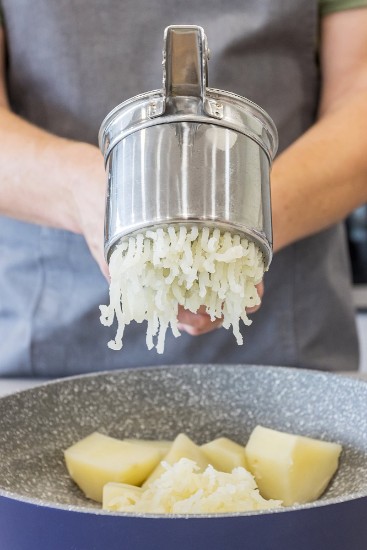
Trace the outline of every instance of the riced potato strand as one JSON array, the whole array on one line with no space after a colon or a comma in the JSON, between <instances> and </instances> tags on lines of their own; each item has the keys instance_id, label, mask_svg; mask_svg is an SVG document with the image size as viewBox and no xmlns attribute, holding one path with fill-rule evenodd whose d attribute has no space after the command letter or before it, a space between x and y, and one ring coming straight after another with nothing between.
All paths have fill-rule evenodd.
<instances>
[{"instance_id":1,"label":"riced potato strand","mask_svg":"<svg viewBox=\"0 0 367 550\"><path fill-rule=\"evenodd\" d=\"M215 229L179 226L178 228L169 225L168 229L149 230L131 237L117 245L110 258L109 266L111 279L110 290L110 305L100 305L102 325L111 326L116 316L118 327L115 339L107 343L111 349L118 350L122 348L122 340L125 326L132 321L140 322L147 321L146 343L149 350L155 347L158 353L164 353L165 335L169 325L175 337L180 335L177 324L178 304L194 313L203 305L213 322L216 318L223 318L223 327L227 329L232 326L237 343L242 345L243 341L239 323L241 319L247 325L251 324L246 313L246 308L253 307L261 303L255 286L262 280L264 272L264 260L260 249L252 242L245 238Z\"/></svg>"}]
</instances>

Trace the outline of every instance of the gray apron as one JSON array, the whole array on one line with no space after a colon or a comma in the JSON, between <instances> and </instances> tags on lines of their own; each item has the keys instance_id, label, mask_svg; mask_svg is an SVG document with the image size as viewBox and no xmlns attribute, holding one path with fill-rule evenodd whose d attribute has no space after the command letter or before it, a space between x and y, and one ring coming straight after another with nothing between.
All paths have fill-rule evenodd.
<instances>
[{"instance_id":1,"label":"gray apron","mask_svg":"<svg viewBox=\"0 0 367 550\"><path fill-rule=\"evenodd\" d=\"M318 6L316 0L195 0L105 0L1 0L8 45L8 88L12 110L32 122L60 136L96 143L100 123L109 110L130 96L161 87L161 53L163 29L168 24L198 24L204 27L211 47L210 85L244 95L265 108L274 119L279 131L282 151L313 123L317 107L319 80L315 51L318 35ZM182 336L177 339L167 335L164 356L145 350L145 325L130 325L125 332L122 352L109 351L106 342L114 336L115 327L107 329L99 324L99 304L108 302L108 286L91 256L83 238L69 232L46 228L2 217L0 221L0 375L54 376L144 365L206 362L275 364L324 369L353 369L357 367L357 344L349 279L349 269L342 226L336 226L288 247L277 254L265 279L266 290L261 310L254 317L253 325L244 330L245 346L238 347L231 332L223 330L199 337Z\"/></svg>"}]
</instances>

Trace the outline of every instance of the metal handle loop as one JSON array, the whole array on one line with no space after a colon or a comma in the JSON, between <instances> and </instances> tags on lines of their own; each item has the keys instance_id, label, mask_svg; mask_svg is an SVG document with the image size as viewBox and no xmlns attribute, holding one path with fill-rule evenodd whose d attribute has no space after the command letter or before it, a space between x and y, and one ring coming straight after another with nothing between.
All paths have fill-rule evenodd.
<instances>
[{"instance_id":1,"label":"metal handle loop","mask_svg":"<svg viewBox=\"0 0 367 550\"><path fill-rule=\"evenodd\" d=\"M164 38L163 64L164 68L163 73L163 87L166 94L166 98L181 96L201 97L204 104L205 99L207 82L207 67L208 53L206 36L202 27L196 26L170 26L165 29Z\"/></svg>"}]
</instances>

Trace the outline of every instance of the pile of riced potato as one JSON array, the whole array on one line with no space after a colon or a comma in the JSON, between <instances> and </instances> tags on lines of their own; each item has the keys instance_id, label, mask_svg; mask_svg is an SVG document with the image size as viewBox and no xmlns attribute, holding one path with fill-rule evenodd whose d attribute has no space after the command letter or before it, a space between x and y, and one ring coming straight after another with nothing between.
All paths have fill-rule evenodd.
<instances>
[{"instance_id":1,"label":"pile of riced potato","mask_svg":"<svg viewBox=\"0 0 367 550\"><path fill-rule=\"evenodd\" d=\"M70 476L88 498L101 502L105 510L121 512L163 514L200 514L242 512L275 508L310 502L317 499L325 490L338 467L338 462L342 447L338 444L282 432L256 425L245 447L223 436L200 446L196 445L186 434L179 434L174 441L128 439L120 440L95 431L64 451L66 465Z\"/></svg>"}]
</instances>

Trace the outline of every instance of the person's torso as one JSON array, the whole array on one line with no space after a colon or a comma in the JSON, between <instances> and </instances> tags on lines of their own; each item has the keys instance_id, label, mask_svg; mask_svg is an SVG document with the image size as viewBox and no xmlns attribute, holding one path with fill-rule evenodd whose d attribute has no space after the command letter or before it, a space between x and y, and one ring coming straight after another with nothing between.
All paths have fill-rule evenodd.
<instances>
[{"instance_id":1,"label":"person's torso","mask_svg":"<svg viewBox=\"0 0 367 550\"><path fill-rule=\"evenodd\" d=\"M163 29L170 24L198 24L205 28L210 48L209 85L243 95L262 106L276 122L280 138L280 150L284 149L313 123L317 107L319 78L316 54L318 35L318 7L316 1L296 0L215 0L199 3L193 0L178 3L172 0L108 0L102 4L95 0L2 0L8 49L8 90L12 109L31 122L59 135L96 144L99 126L106 114L119 103L136 94L161 87L161 64ZM115 330L100 326L98 304L108 302L107 284L90 255L83 238L67 232L35 226L0 217L0 245L2 264L0 270L0 327L4 342L0 349L0 373L59 375L138 365L195 362L252 362L346 369L355 366L356 356L352 309L348 304L348 268L341 229L336 227L289 247L276 255L265 280L266 291L262 307L251 327L245 330L245 346L237 347L233 336L224 330L196 338L183 335L178 339L167 337L165 355L159 356L145 349L145 326L128 326L122 352L113 352L105 346Z\"/></svg>"}]
</instances>

